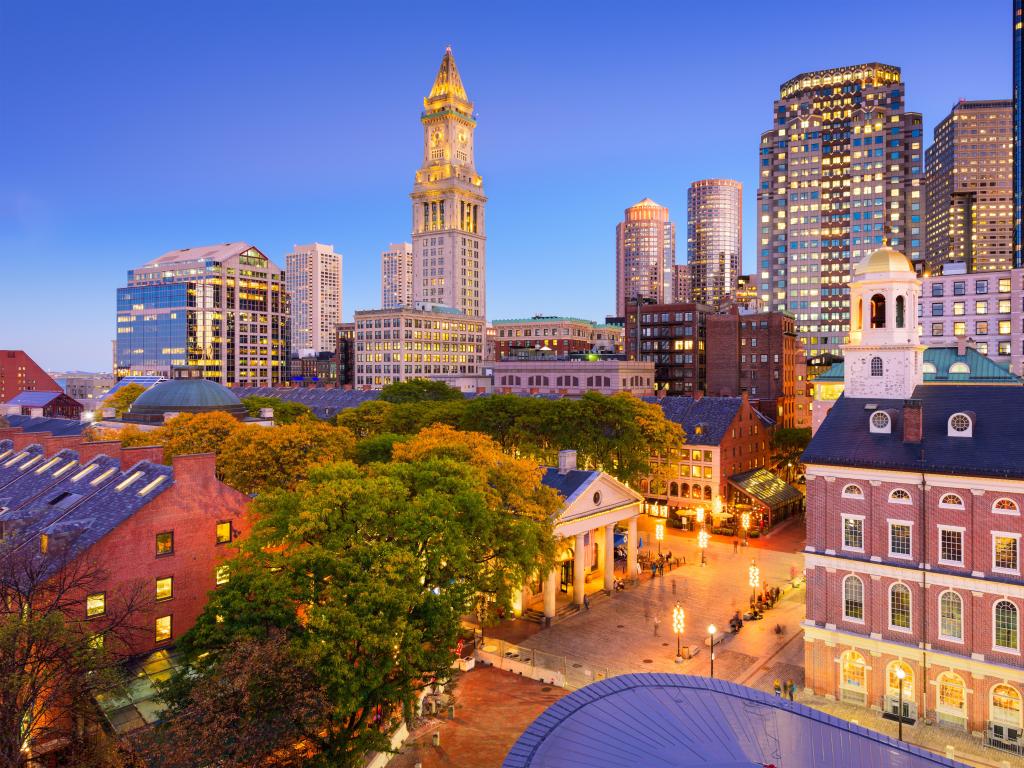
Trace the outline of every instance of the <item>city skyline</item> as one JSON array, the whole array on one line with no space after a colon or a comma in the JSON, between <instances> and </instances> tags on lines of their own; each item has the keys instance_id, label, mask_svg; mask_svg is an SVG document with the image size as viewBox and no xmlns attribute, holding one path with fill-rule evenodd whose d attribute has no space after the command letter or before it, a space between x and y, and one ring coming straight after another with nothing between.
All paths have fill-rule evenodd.
<instances>
[{"instance_id":1,"label":"city skyline","mask_svg":"<svg viewBox=\"0 0 1024 768\"><path fill-rule=\"evenodd\" d=\"M577 38L564 47L530 9L494 33L494 17L483 12L473 25L456 21L444 40L422 35L415 15L393 22L402 46L373 47L356 33L376 17L318 6L285 13L285 7L252 9L240 20L226 7L198 22L193 9L168 18L141 10L78 17L72 5L57 23L21 9L7 10L0 64L28 60L31 41L45 30L51 43L45 66L0 84L0 100L16 117L0 126L0 162L10 171L0 183L0 251L11 284L39 279L35 254L45 253L59 277L46 286L56 309L39 322L12 325L13 318L30 316L34 291L20 291L3 304L8 346L25 349L48 368L106 370L114 329L110 311L114 289L129 269L170 250L244 239L280 265L294 242L332 242L345 257L345 312L376 307L379 295L379 253L386 243L409 240L408 175L419 150L418 108L446 44L451 44L485 129L478 137L479 169L489 182L489 318L553 314L601 318L614 311L614 224L627 206L646 196L668 207L676 226L685 227L685 189L694 180L711 176L735 178L744 183L744 274L753 271L758 136L769 122L779 83L805 71L877 60L902 68L908 110L923 112L926 138L958 99L1008 98L1010 91L1009 45L1000 44L1010 4L980 7L969 19L935 12L936 4L915 3L891 9L890 25L867 44L817 40L779 54L751 22L738 27L722 8L695 10L681 50L651 43L672 33L630 25L599 9L587 20L596 34L615 29L630 58L624 63ZM703 81L686 80L694 55L716 38L701 26L726 26L771 61L753 70L725 61ZM323 26L344 43L293 61L266 44ZM235 60L209 48L214 38L228 30L244 33L260 54ZM619 96L628 87L632 96L661 95L641 122L622 116ZM933 41L953 26L971 55L951 61ZM321 121L292 121L305 99L316 98ZM314 192L298 189L311 170L337 182ZM102 42L108 35L122 42L123 62L101 44L83 51L82 40ZM718 115L715 128L691 116L696 103ZM797 36L828 18L787 21ZM170 41L195 56L161 58ZM543 111L544 120L522 118L524 108ZM653 68L657 75L637 82L635 71ZM901 25L912 21L920 32L908 38ZM60 119L44 120L58 102ZM986 82L984 94L971 83Z\"/></svg>"}]
</instances>

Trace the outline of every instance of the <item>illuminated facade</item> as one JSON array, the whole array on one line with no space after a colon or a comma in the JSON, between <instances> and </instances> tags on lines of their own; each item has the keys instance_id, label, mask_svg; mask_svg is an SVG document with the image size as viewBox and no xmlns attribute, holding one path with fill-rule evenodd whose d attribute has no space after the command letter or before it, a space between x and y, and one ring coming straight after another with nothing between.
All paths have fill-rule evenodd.
<instances>
[{"instance_id":1,"label":"illuminated facade","mask_svg":"<svg viewBox=\"0 0 1024 768\"><path fill-rule=\"evenodd\" d=\"M520 356L535 351L548 351L557 355L591 352L622 353L624 328L620 326L596 323L579 318L544 316L538 315L531 318L498 320L493 321L495 360L503 360Z\"/></svg>"},{"instance_id":2,"label":"illuminated facade","mask_svg":"<svg viewBox=\"0 0 1024 768\"><path fill-rule=\"evenodd\" d=\"M416 173L412 197L413 209L413 302L449 306L466 315L483 317L486 313L485 275L486 269L485 203L482 182L474 167L474 135L476 120L451 52L448 47L430 93L425 99L421 119L424 129L423 165Z\"/></svg>"},{"instance_id":3,"label":"illuminated facade","mask_svg":"<svg viewBox=\"0 0 1024 768\"><path fill-rule=\"evenodd\" d=\"M672 299L674 303L691 303L693 299L692 270L689 264L675 264L673 270L673 282Z\"/></svg>"},{"instance_id":4,"label":"illuminated facade","mask_svg":"<svg viewBox=\"0 0 1024 768\"><path fill-rule=\"evenodd\" d=\"M691 183L687 195L688 214L687 221L687 240L688 266L691 272L692 300L676 296L674 301L678 303L689 300L717 306L726 298L734 294L742 263L742 183L729 179L706 179Z\"/></svg>"},{"instance_id":5,"label":"illuminated facade","mask_svg":"<svg viewBox=\"0 0 1024 768\"><path fill-rule=\"evenodd\" d=\"M1024 124L1021 113L1024 96L1024 51L1022 51L1022 35L1024 31L1024 0L1014 0L1014 5L1012 22L1013 26L1013 95L1014 145L1016 149L1014 155L1014 267L1024 267L1024 254L1021 249L1024 242L1024 230L1022 230L1022 205L1024 205L1024 146Z\"/></svg>"},{"instance_id":6,"label":"illuminated facade","mask_svg":"<svg viewBox=\"0 0 1024 768\"><path fill-rule=\"evenodd\" d=\"M886 242L905 251L916 263L923 257L925 209L921 114L905 111L903 81L898 67L872 63L800 74L784 84L774 105L773 128L761 135L759 162L757 264L761 299L769 310L788 311L796 318L800 339L810 358L825 353L837 354L849 335L849 284L851 266Z\"/></svg>"},{"instance_id":7,"label":"illuminated facade","mask_svg":"<svg viewBox=\"0 0 1024 768\"><path fill-rule=\"evenodd\" d=\"M402 306L412 306L413 300L413 247L411 243L389 244L388 249L381 253L381 308L392 309Z\"/></svg>"},{"instance_id":8,"label":"illuminated facade","mask_svg":"<svg viewBox=\"0 0 1024 768\"><path fill-rule=\"evenodd\" d=\"M672 301L673 279L675 256L675 225L669 219L669 210L648 198L625 210L625 220L616 226L616 315L625 316L628 303L639 298L652 300L659 305Z\"/></svg>"},{"instance_id":9,"label":"illuminated facade","mask_svg":"<svg viewBox=\"0 0 1024 768\"><path fill-rule=\"evenodd\" d=\"M289 300L291 350L295 353L310 350L314 352L334 351L336 344L336 327L342 318L342 255L334 252L333 246L314 243L309 245L295 245L292 252L286 255L285 281Z\"/></svg>"},{"instance_id":10,"label":"illuminated facade","mask_svg":"<svg viewBox=\"0 0 1024 768\"><path fill-rule=\"evenodd\" d=\"M959 101L947 117L936 126L932 145L927 150L927 210L925 259L929 271L938 273L946 262L963 262L971 272L1008 269L1013 264L1013 106L1011 100Z\"/></svg>"},{"instance_id":11,"label":"illuminated facade","mask_svg":"<svg viewBox=\"0 0 1024 768\"><path fill-rule=\"evenodd\" d=\"M355 312L355 366L354 383L356 387L378 389L392 383L418 378L449 380L480 375L484 349L484 321L478 317L470 317L449 308L435 306L429 309L407 308L366 310Z\"/></svg>"},{"instance_id":12,"label":"illuminated facade","mask_svg":"<svg viewBox=\"0 0 1024 768\"><path fill-rule=\"evenodd\" d=\"M288 363L287 298L283 271L256 248L243 242L172 251L128 272L127 286L117 289L116 376L159 375L170 377L171 368L188 367L224 385L272 386L286 380Z\"/></svg>"}]
</instances>

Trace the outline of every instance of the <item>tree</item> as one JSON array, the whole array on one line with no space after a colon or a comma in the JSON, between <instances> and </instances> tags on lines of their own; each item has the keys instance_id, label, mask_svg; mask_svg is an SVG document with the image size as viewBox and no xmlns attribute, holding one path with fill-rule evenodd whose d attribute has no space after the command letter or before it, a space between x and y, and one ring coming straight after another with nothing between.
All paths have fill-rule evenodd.
<instances>
[{"instance_id":1,"label":"tree","mask_svg":"<svg viewBox=\"0 0 1024 768\"><path fill-rule=\"evenodd\" d=\"M55 551L44 556L31 546L0 549L0 765L16 767L29 764L25 745L37 751L57 745L66 764L80 766L100 765L102 752L90 736L99 719L93 697L112 683L116 670L143 630L136 622L146 588L141 581L129 584L115 593L106 589L104 614L86 620L84 596L102 590L107 574L101 565L83 557L71 559Z\"/></svg>"},{"instance_id":2,"label":"tree","mask_svg":"<svg viewBox=\"0 0 1024 768\"><path fill-rule=\"evenodd\" d=\"M146 387L135 383L130 383L121 387L114 393L106 398L100 406L99 410L101 411L106 408L113 408L118 419L122 418L124 414L141 394L146 391Z\"/></svg>"},{"instance_id":3,"label":"tree","mask_svg":"<svg viewBox=\"0 0 1024 768\"><path fill-rule=\"evenodd\" d=\"M336 418L336 425L349 429L357 439L361 439L378 435L387 431L385 427L388 416L394 406L390 403L377 400L364 402L354 409L349 409L339 412Z\"/></svg>"},{"instance_id":4,"label":"tree","mask_svg":"<svg viewBox=\"0 0 1024 768\"><path fill-rule=\"evenodd\" d=\"M429 401L463 400L463 395L459 390L451 387L443 382L425 379L412 379L404 382L398 382L385 386L380 393L380 400L396 404Z\"/></svg>"},{"instance_id":5,"label":"tree","mask_svg":"<svg viewBox=\"0 0 1024 768\"><path fill-rule=\"evenodd\" d=\"M316 689L325 692L327 713L314 713L303 729L303 743L310 748L309 766L360 766L367 751L389 749L388 735L411 709L417 693L433 681L449 679L462 615L483 604L493 609L510 606L512 591L529 575L554 563L555 544L549 520L561 505L556 493L541 484L541 473L532 462L511 458L485 437L438 426L394 447L395 459L386 465L338 463L311 468L308 480L289 490L269 490L254 501L255 529L232 564L231 581L211 595L210 604L180 645L193 667L172 689L176 708L184 708L197 682L219 674L236 641L262 640L280 631L300 669L313 671ZM275 746L272 738L264 755L250 764L266 765ZM203 723L194 721L194 730L203 732Z\"/></svg>"},{"instance_id":6,"label":"tree","mask_svg":"<svg viewBox=\"0 0 1024 768\"><path fill-rule=\"evenodd\" d=\"M800 457L806 449L811 439L811 428L778 428L774 430L772 437L772 464L773 470L784 478L787 482L791 482L803 472Z\"/></svg>"},{"instance_id":7,"label":"tree","mask_svg":"<svg viewBox=\"0 0 1024 768\"><path fill-rule=\"evenodd\" d=\"M234 430L222 443L217 462L218 473L224 481L244 493L259 493L272 488L293 488L307 478L310 466L340 461L352 457L356 441L349 430L312 419L304 419L295 423L268 428L257 426L241 426Z\"/></svg>"},{"instance_id":8,"label":"tree","mask_svg":"<svg viewBox=\"0 0 1024 768\"><path fill-rule=\"evenodd\" d=\"M390 433L386 433L357 441L353 457L356 463L362 465L374 462L389 462L392 458L393 446L397 443L407 441L409 437Z\"/></svg>"},{"instance_id":9,"label":"tree","mask_svg":"<svg viewBox=\"0 0 1024 768\"><path fill-rule=\"evenodd\" d=\"M182 413L169 420L160 428L154 432L156 443L164 445L164 461L169 462L174 456L201 453L213 453L220 454L226 441L236 431L243 428L239 421L228 413L223 411L212 411L204 413Z\"/></svg>"},{"instance_id":10,"label":"tree","mask_svg":"<svg viewBox=\"0 0 1024 768\"><path fill-rule=\"evenodd\" d=\"M258 416L261 409L271 407L274 411L274 424L289 424L306 417L313 417L313 412L309 407L302 403L284 400L276 397L257 396L253 395L241 399L242 403L246 408L250 416Z\"/></svg>"}]
</instances>

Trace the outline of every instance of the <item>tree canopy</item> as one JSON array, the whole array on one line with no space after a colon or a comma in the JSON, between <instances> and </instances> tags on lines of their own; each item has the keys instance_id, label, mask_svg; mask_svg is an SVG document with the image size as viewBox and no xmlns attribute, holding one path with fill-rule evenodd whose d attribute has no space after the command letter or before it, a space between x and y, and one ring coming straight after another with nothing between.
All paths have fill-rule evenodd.
<instances>
[{"instance_id":1,"label":"tree canopy","mask_svg":"<svg viewBox=\"0 0 1024 768\"><path fill-rule=\"evenodd\" d=\"M290 424L301 418L313 418L313 412L309 407L302 403L280 399L275 397L253 395L241 399L242 404L246 407L248 414L254 417L259 415L261 408L272 408L274 412L274 424Z\"/></svg>"},{"instance_id":2,"label":"tree canopy","mask_svg":"<svg viewBox=\"0 0 1024 768\"><path fill-rule=\"evenodd\" d=\"M427 401L438 401L463 400L463 394L457 389L450 387L444 382L425 379L412 379L402 382L398 382L385 386L380 392L380 401L392 403L415 403Z\"/></svg>"},{"instance_id":3,"label":"tree canopy","mask_svg":"<svg viewBox=\"0 0 1024 768\"><path fill-rule=\"evenodd\" d=\"M120 419L140 395L146 391L146 387L135 383L130 383L121 387L114 393L106 398L100 406L101 411L106 408L110 408L114 409L116 417Z\"/></svg>"}]
</instances>

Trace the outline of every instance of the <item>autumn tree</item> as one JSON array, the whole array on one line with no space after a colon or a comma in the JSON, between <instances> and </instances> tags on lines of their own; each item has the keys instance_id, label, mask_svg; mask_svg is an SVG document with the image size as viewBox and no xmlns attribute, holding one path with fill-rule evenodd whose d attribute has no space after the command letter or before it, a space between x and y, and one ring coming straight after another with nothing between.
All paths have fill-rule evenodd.
<instances>
[{"instance_id":1,"label":"autumn tree","mask_svg":"<svg viewBox=\"0 0 1024 768\"><path fill-rule=\"evenodd\" d=\"M393 446L397 443L407 441L409 437L390 433L386 433L365 438L356 442L353 458L356 463L361 465L373 462L388 462L392 459Z\"/></svg>"},{"instance_id":2,"label":"autumn tree","mask_svg":"<svg viewBox=\"0 0 1024 768\"><path fill-rule=\"evenodd\" d=\"M168 420L162 427L155 431L158 443L164 445L164 461L169 463L174 456L201 453L211 453L220 454L225 443L235 431L242 428L241 422L225 411L212 411L203 413L182 413Z\"/></svg>"},{"instance_id":3,"label":"autumn tree","mask_svg":"<svg viewBox=\"0 0 1024 768\"><path fill-rule=\"evenodd\" d=\"M129 409L134 402L142 393L146 391L146 387L135 383L129 383L121 387L115 392L107 397L99 407L101 413L103 409L110 408L114 409L116 417L120 419Z\"/></svg>"},{"instance_id":4,"label":"autumn tree","mask_svg":"<svg viewBox=\"0 0 1024 768\"><path fill-rule=\"evenodd\" d=\"M394 406L390 403L375 400L365 402L354 408L341 411L336 416L336 424L349 430L357 440L378 435L387 432L386 424L388 416Z\"/></svg>"},{"instance_id":5,"label":"autumn tree","mask_svg":"<svg viewBox=\"0 0 1024 768\"><path fill-rule=\"evenodd\" d=\"M462 400L464 396L459 390L451 387L444 382L419 378L395 383L385 386L380 393L380 400L397 404L430 401L439 401Z\"/></svg>"},{"instance_id":6,"label":"autumn tree","mask_svg":"<svg viewBox=\"0 0 1024 768\"><path fill-rule=\"evenodd\" d=\"M241 399L242 404L246 407L248 414L253 417L259 416L260 410L264 408L272 408L274 413L274 424L290 424L301 418L313 417L313 412L308 406L302 403L284 400L274 397L253 395Z\"/></svg>"}]
</instances>

